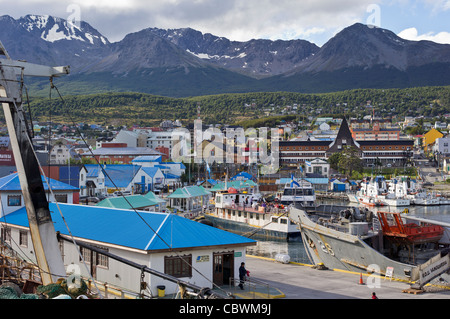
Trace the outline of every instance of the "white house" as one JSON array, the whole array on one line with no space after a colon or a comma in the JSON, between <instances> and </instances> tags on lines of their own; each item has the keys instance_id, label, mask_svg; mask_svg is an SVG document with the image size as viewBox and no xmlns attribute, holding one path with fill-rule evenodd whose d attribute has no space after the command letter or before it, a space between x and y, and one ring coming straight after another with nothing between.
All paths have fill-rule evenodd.
<instances>
[{"instance_id":1,"label":"white house","mask_svg":"<svg viewBox=\"0 0 450 319\"><path fill-rule=\"evenodd\" d=\"M165 173L169 173L177 176L181 176L185 172L186 168L184 164L180 162L162 162L162 156L157 155L155 156L140 156L132 160L132 163L136 165L140 165L143 167L159 167Z\"/></svg>"},{"instance_id":2,"label":"white house","mask_svg":"<svg viewBox=\"0 0 450 319\"><path fill-rule=\"evenodd\" d=\"M116 136L113 141L115 143L123 143L127 144L128 147L138 147L138 141L139 133L133 131L125 130L121 130ZM101 145L97 146L101 148Z\"/></svg>"},{"instance_id":3,"label":"white house","mask_svg":"<svg viewBox=\"0 0 450 319\"><path fill-rule=\"evenodd\" d=\"M80 251L83 257L81 262L78 247L74 246L70 234L78 241L92 246L125 259L201 287L211 288L215 285L221 286L229 283L230 278L238 278L240 264L246 260L246 246L255 245L256 241L172 214L145 212L141 211L139 216L127 210L81 205L59 204L62 214L52 214L55 231L69 239L60 241L64 265L68 269L89 279L88 268L93 279L134 292L139 293L141 281L141 270L133 267L97 252L93 253L91 249L82 247ZM36 258L31 239L26 211L23 207L4 218L0 218L0 223L5 240L15 249L20 250L23 257L35 263ZM158 286L164 285L166 295L178 292L177 284L155 275L145 273L142 279L146 284L152 296L158 296ZM56 210L55 204L50 203L50 211Z\"/></svg>"},{"instance_id":4,"label":"white house","mask_svg":"<svg viewBox=\"0 0 450 319\"><path fill-rule=\"evenodd\" d=\"M50 152L50 156L49 163L52 164L67 164L68 162L71 158L78 159L79 159L79 155L70 147L66 145L62 144L57 144L52 147L52 148Z\"/></svg>"},{"instance_id":5,"label":"white house","mask_svg":"<svg viewBox=\"0 0 450 319\"><path fill-rule=\"evenodd\" d=\"M110 194L117 190L122 191L128 191L134 194L143 194L156 188L161 187L166 184L166 178L160 167L143 167L139 165L121 164L106 164L101 166L94 164L89 164L82 166L80 173L80 181L81 196L93 196Z\"/></svg>"},{"instance_id":6,"label":"white house","mask_svg":"<svg viewBox=\"0 0 450 319\"><path fill-rule=\"evenodd\" d=\"M450 154L450 137L445 137L441 138L437 138L433 146L432 151L433 153L440 154Z\"/></svg>"},{"instance_id":7,"label":"white house","mask_svg":"<svg viewBox=\"0 0 450 319\"><path fill-rule=\"evenodd\" d=\"M129 185L126 189L132 189L134 194L143 194L149 191L152 191L159 187L163 186L165 183L165 176L159 167L141 167L134 176Z\"/></svg>"},{"instance_id":8,"label":"white house","mask_svg":"<svg viewBox=\"0 0 450 319\"><path fill-rule=\"evenodd\" d=\"M20 184L18 173L14 173L7 176L0 178L0 217L6 215L19 209L25 205ZM48 201L62 203L79 203L79 189L68 184L49 178L42 178L44 189L47 195ZM49 190L49 184L52 191L51 193Z\"/></svg>"},{"instance_id":9,"label":"white house","mask_svg":"<svg viewBox=\"0 0 450 319\"><path fill-rule=\"evenodd\" d=\"M329 177L330 165L327 161L320 158L316 158L316 159L310 161L306 161L305 164L305 173L308 174L319 174L326 177Z\"/></svg>"}]
</instances>

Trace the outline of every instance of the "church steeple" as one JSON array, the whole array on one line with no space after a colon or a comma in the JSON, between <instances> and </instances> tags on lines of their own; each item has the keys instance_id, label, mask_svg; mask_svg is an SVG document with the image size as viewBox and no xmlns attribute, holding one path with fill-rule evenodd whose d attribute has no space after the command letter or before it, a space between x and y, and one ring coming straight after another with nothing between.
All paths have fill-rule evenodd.
<instances>
[{"instance_id":1,"label":"church steeple","mask_svg":"<svg viewBox=\"0 0 450 319\"><path fill-rule=\"evenodd\" d=\"M331 143L327 152L327 156L329 156L334 153L342 151L343 148L349 146L353 146L359 149L360 145L353 139L348 123L345 117L345 115L342 120L342 122L337 135L334 141Z\"/></svg>"}]
</instances>

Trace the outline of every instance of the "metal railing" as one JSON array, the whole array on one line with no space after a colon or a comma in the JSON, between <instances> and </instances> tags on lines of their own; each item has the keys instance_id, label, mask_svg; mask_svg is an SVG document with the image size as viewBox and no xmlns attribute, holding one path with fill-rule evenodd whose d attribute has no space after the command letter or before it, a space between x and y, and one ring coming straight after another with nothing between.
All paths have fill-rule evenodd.
<instances>
[{"instance_id":1,"label":"metal railing","mask_svg":"<svg viewBox=\"0 0 450 319\"><path fill-rule=\"evenodd\" d=\"M230 284L229 282L230 290L235 294L243 294L250 299L270 299L270 288L269 284L254 278L246 277L246 280L242 281L243 287L243 291L239 286L241 280L237 278L230 278Z\"/></svg>"}]
</instances>

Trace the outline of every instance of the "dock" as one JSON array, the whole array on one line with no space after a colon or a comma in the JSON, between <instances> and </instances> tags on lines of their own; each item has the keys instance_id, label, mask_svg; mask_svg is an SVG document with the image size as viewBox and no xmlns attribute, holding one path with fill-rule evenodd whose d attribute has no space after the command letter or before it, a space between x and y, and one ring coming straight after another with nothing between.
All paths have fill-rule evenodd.
<instances>
[{"instance_id":1,"label":"dock","mask_svg":"<svg viewBox=\"0 0 450 319\"><path fill-rule=\"evenodd\" d=\"M247 255L246 262L246 269L250 272L250 276L267 283L271 288L271 292L270 299L276 298L287 299L371 299L372 293L375 292L379 299L450 299L450 287L435 286L429 285L424 287L423 292L419 293L407 293L411 287L409 283L379 276L339 270L319 270L314 268L310 265L301 264L292 262L284 264L268 258L251 256ZM244 292L240 293L242 299Z\"/></svg>"}]
</instances>

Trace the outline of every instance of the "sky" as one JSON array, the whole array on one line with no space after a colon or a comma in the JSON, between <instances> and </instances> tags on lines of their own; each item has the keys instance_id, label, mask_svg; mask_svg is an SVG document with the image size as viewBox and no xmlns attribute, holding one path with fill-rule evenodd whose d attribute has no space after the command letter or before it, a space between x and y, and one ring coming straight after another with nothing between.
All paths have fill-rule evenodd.
<instances>
[{"instance_id":1,"label":"sky","mask_svg":"<svg viewBox=\"0 0 450 319\"><path fill-rule=\"evenodd\" d=\"M120 41L127 34L151 27L170 29L190 27L202 32L224 37L236 41L247 41L251 39L262 39L281 40L304 39L321 46L342 29L358 22L375 26L390 30L406 40L427 40L450 44L450 0L275 0L94 0L0 0L0 15L9 15L16 19L28 14L51 15L68 20L82 20L87 22L105 36L112 42Z\"/></svg>"}]
</instances>

